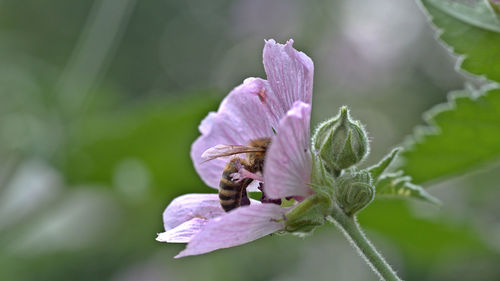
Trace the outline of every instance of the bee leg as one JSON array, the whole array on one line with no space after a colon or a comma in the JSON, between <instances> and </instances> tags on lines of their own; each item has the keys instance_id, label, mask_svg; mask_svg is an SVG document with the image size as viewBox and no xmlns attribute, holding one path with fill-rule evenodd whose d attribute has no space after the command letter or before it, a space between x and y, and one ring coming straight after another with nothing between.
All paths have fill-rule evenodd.
<instances>
[{"instance_id":1,"label":"bee leg","mask_svg":"<svg viewBox=\"0 0 500 281\"><path fill-rule=\"evenodd\" d=\"M260 181L262 182L263 180L263 176L253 173L249 171L242 167L242 168L239 169L238 172L231 174L232 179L236 182L240 182L245 179L250 179Z\"/></svg>"},{"instance_id":2,"label":"bee leg","mask_svg":"<svg viewBox=\"0 0 500 281\"><path fill-rule=\"evenodd\" d=\"M241 202L241 206L245 206L250 205L250 200L247 193L246 188L244 188L242 192Z\"/></svg>"},{"instance_id":3,"label":"bee leg","mask_svg":"<svg viewBox=\"0 0 500 281\"><path fill-rule=\"evenodd\" d=\"M229 174L230 180L235 183L241 183L244 179L245 181L245 177L239 173L239 169L240 170L246 165L246 161L237 157L236 157L232 159L233 164L232 171L234 171L233 173ZM242 163L243 161L243 165Z\"/></svg>"}]
</instances>

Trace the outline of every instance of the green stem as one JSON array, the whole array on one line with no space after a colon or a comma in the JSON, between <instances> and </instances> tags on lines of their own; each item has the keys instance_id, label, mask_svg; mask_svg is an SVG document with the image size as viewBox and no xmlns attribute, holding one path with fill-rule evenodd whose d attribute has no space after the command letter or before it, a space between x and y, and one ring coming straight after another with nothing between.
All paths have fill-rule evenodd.
<instances>
[{"instance_id":1,"label":"green stem","mask_svg":"<svg viewBox=\"0 0 500 281\"><path fill-rule=\"evenodd\" d=\"M383 280L391 280L401 281L401 279L397 276L395 272L373 245L367 238L360 228L355 218L347 216L342 210L336 207L332 213L333 221L342 231L351 244L364 259L374 272Z\"/></svg>"}]
</instances>

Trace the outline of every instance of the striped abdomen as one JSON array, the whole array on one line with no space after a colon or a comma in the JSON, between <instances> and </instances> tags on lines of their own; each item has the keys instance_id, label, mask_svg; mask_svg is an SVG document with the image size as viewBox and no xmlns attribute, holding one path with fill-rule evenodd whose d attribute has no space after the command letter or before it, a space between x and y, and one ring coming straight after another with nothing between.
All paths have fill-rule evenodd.
<instances>
[{"instance_id":1,"label":"striped abdomen","mask_svg":"<svg viewBox=\"0 0 500 281\"><path fill-rule=\"evenodd\" d=\"M220 203L223 209L227 212L243 205L249 205L250 203L246 190L247 186L251 183L252 179L245 179L239 182L233 181L231 175L239 171L238 167L243 160L237 157L233 157L230 161L226 166L219 184L219 195Z\"/></svg>"}]
</instances>

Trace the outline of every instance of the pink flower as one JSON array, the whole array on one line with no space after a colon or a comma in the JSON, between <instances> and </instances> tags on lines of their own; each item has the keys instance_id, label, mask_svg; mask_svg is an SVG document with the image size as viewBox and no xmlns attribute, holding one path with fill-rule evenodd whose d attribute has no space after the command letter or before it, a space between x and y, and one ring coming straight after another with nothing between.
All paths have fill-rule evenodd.
<instances>
[{"instance_id":1,"label":"pink flower","mask_svg":"<svg viewBox=\"0 0 500 281\"><path fill-rule=\"evenodd\" d=\"M263 198L279 199L293 196L297 198L310 196L313 192L308 186L312 164L310 148L310 117L313 76L313 64L310 58L292 47L293 41L289 40L285 45L278 44L273 40L268 40L265 45L263 55L264 65L268 80L257 78L248 78L222 101L217 113L210 113L202 122L199 128L202 134L193 144L191 154L195 168L207 185L217 189L225 166L228 162L228 158L218 158L207 162L202 156L205 151L221 145L248 145L250 141L264 137L271 138L271 143L266 153L263 175L264 188ZM188 243L187 248L175 257L181 257L206 253L217 249L230 247L246 243L283 229L285 215L292 207L282 207L267 200L260 201L252 200L250 205L240 207L226 213L221 207L218 194L189 194L175 198L163 213L165 232L158 235L157 241L179 243Z\"/></svg>"}]
</instances>

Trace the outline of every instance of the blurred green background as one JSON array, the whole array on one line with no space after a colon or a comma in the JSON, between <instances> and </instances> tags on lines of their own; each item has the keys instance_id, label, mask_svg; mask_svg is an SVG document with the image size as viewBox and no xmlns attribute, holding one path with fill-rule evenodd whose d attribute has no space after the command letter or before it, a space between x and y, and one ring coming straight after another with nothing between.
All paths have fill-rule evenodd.
<instances>
[{"instance_id":1,"label":"blurred green background","mask_svg":"<svg viewBox=\"0 0 500 281\"><path fill-rule=\"evenodd\" d=\"M362 120L370 133L372 152L365 165L372 164L411 133L415 125L422 124L421 114L435 104L445 102L447 91L461 88L469 78L454 72L455 61L436 40L423 14L413 1L388 0L383 2L349 1L222 0L150 1L124 0L68 1L24 1L2 0L0 9L0 280L376 280L375 276L333 226L325 226L306 239L289 236L266 237L250 244L204 255L176 260L172 258L184 245L158 243L153 239L163 230L161 214L169 202L180 194L196 192L216 192L203 184L193 169L189 155L190 145L198 135L197 125L208 112L216 109L222 98L245 78L251 76L265 77L261 59L264 39L273 38L281 43L293 37L296 48L307 53L315 62L313 124L335 115L341 105L349 105L355 118ZM494 180L500 168L496 166L468 175L429 186L429 191L444 202L441 209L423 203L394 200L377 201L360 214L359 219L368 234L404 279L412 280L500 280L500 192Z\"/></svg>"}]
</instances>

